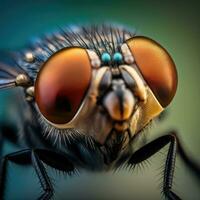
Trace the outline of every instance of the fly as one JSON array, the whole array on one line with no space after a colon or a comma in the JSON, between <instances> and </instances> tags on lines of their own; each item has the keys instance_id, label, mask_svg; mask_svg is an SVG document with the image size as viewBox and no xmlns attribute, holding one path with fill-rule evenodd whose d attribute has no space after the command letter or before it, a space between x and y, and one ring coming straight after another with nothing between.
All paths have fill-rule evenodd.
<instances>
[{"instance_id":1,"label":"fly","mask_svg":"<svg viewBox=\"0 0 200 200\"><path fill-rule=\"evenodd\" d=\"M170 144L164 168L162 192L169 199L181 199L172 190L176 155L177 151L189 168L200 178L200 170L199 165L191 160L180 144L176 131L170 131L153 141L145 143L138 150L134 148L138 142L138 138L143 135L147 126L160 115L171 102L176 92L178 80L175 63L165 48L155 41L147 37L138 36L122 27L102 25L102 26L77 27L62 29L58 32L47 36L36 41L25 50L21 52L14 53L14 62L0 62L0 89L21 87L20 96L24 109L19 111L20 125L20 131L14 132L11 127L1 124L2 143L7 139L18 144L22 144L18 137L23 138L26 148L22 150L6 155L1 159L0 178L0 195L2 200L5 190L8 162L14 162L22 165L29 163L34 167L44 193L39 199L52 199L54 192L54 188L43 163L60 171L71 173L80 168L91 170L107 170L125 165L132 168L136 165L151 157L166 145Z\"/></svg>"}]
</instances>

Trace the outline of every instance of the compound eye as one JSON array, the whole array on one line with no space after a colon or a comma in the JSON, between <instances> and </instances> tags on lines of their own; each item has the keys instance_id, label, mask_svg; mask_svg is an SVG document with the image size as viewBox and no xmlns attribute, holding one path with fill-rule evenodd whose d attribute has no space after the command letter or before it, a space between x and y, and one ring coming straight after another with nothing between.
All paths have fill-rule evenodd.
<instances>
[{"instance_id":1,"label":"compound eye","mask_svg":"<svg viewBox=\"0 0 200 200\"><path fill-rule=\"evenodd\" d=\"M35 99L39 109L43 116L49 121L56 124L64 124L69 122L74 117L81 105L82 101L85 96L90 83L91 77L91 66L89 58L87 53L84 49L77 47L68 48L61 50L53 55L44 63L39 72L35 84Z\"/></svg>"},{"instance_id":2,"label":"compound eye","mask_svg":"<svg viewBox=\"0 0 200 200\"><path fill-rule=\"evenodd\" d=\"M132 54L135 60L136 64L148 85L151 89L158 100L163 107L165 107L170 103L174 96L176 92L177 84L177 74L175 65L171 57L165 49L160 45L156 42L146 37L139 36L130 39L126 42L129 47Z\"/></svg>"}]
</instances>

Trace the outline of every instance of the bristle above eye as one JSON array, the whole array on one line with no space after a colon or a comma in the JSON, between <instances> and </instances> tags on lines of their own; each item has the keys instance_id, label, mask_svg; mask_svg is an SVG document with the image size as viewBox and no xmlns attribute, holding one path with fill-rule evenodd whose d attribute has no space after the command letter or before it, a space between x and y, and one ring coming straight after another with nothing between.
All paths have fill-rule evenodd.
<instances>
[{"instance_id":1,"label":"bristle above eye","mask_svg":"<svg viewBox=\"0 0 200 200\"><path fill-rule=\"evenodd\" d=\"M58 27L57 31L46 35L31 42L26 50L30 51L34 56L34 62L28 63L23 57L23 53L16 57L16 61L21 68L26 71L26 73L30 76L32 80L35 80L40 69L44 62L48 61L48 58L58 51L64 48L69 47L79 47L94 51L100 57L102 53L106 52L112 55L116 52L119 52L122 44L128 39L136 35L135 31L131 32L124 27L117 24L113 24L94 25L78 26L72 25L74 26Z\"/></svg>"}]
</instances>

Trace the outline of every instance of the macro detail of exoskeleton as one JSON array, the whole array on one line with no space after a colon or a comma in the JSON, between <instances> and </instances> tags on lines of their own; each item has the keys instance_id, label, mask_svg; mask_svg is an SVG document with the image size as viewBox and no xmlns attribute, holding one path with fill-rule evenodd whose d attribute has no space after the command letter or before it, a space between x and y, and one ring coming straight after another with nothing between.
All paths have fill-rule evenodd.
<instances>
[{"instance_id":1,"label":"macro detail of exoskeleton","mask_svg":"<svg viewBox=\"0 0 200 200\"><path fill-rule=\"evenodd\" d=\"M19 90L23 111L19 111L20 127L16 132L5 124L1 124L0 131L2 139L0 145L7 139L20 145L22 150L2 156L0 170L0 198L3 198L6 186L6 181L8 161L23 165L31 164L35 170L44 192L39 199L51 199L54 194L54 189L45 167L43 163L60 171L71 173L81 168L92 170L110 170L126 165L134 169L134 166L149 158L169 143L163 176L163 183L162 192L169 199L181 199L172 190L176 153L178 152L189 168L199 177L200 171L198 164L191 160L182 148L175 131L169 132L153 141L142 144L140 148L135 148L139 140L138 138L144 134L144 130L152 120L157 118L171 102L176 92L177 84L177 74L175 65L170 55L160 44L149 38L137 35L120 26L101 25L97 26L78 27L66 28L35 41L24 51L13 53L13 62L0 62L0 89L11 88L23 88Z\"/></svg>"}]
</instances>

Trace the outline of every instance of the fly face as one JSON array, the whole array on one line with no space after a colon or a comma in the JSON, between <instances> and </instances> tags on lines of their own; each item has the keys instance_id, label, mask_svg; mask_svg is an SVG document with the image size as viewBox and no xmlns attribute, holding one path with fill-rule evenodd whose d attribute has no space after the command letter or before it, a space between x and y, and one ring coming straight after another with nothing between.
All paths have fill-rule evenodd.
<instances>
[{"instance_id":1,"label":"fly face","mask_svg":"<svg viewBox=\"0 0 200 200\"><path fill-rule=\"evenodd\" d=\"M160 114L163 110L171 101L175 94L177 83L177 76L175 66L167 51L154 41L148 38L135 36L117 45L119 50L112 49L112 52L106 52L100 48L98 50L73 46L61 49L48 58L42 65L37 75L34 86L34 92L36 107L44 121L52 126L57 130L61 130L60 134L68 134L65 130L75 130L82 135L93 138L98 143L103 145L109 141L114 145L114 141L118 143L123 141L123 146L125 145L153 119ZM101 40L106 39L102 36Z\"/></svg>"}]
</instances>

